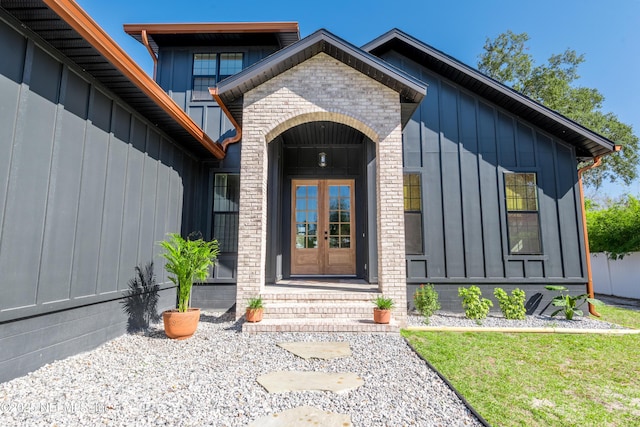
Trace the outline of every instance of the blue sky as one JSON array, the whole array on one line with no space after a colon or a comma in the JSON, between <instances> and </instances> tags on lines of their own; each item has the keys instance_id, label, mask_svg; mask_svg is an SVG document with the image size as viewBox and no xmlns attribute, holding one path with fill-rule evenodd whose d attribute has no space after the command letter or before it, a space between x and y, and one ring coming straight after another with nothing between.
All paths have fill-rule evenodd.
<instances>
[{"instance_id":1,"label":"blue sky","mask_svg":"<svg viewBox=\"0 0 640 427\"><path fill-rule=\"evenodd\" d=\"M493 38L508 29L518 33L528 32L530 51L539 63L544 61L552 54L571 48L585 55L586 61L580 68L580 85L598 88L605 96L604 110L613 112L624 122L632 125L636 134L640 134L640 0L555 0L519 1L510 0L454 1L377 1L324 0L320 2L304 1L255 1L171 0L76 0L145 70L151 74L152 64L145 48L123 32L122 25L128 23L298 21L302 38L323 27L359 47L392 28L398 28L469 65L474 67L487 37ZM640 181L627 189L618 185L605 187L606 192L613 195L626 191L636 195L640 193Z\"/></svg>"}]
</instances>

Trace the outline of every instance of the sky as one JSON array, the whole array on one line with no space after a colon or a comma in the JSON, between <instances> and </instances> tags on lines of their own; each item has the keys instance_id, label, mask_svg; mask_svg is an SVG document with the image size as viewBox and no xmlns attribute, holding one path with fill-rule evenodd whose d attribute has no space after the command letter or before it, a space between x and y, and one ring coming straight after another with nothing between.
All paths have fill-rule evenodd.
<instances>
[{"instance_id":1,"label":"sky","mask_svg":"<svg viewBox=\"0 0 640 427\"><path fill-rule=\"evenodd\" d=\"M123 31L122 24L129 23L242 22L271 21L295 21L299 23L301 38L323 28L357 46L363 45L392 28L397 28L475 68L486 38L494 38L506 30L528 33L530 52L538 63L545 62L551 54L560 53L569 47L586 56L580 68L578 85L597 88L605 97L603 110L617 115L620 120L632 126L636 135L640 135L640 0L517 0L379 1L325 0L321 1L299 0L274 1L152 0L76 0L103 29L137 62L151 75L152 62L146 49ZM640 195L640 179L628 187L618 184L604 186L600 191L615 196L624 193Z\"/></svg>"}]
</instances>

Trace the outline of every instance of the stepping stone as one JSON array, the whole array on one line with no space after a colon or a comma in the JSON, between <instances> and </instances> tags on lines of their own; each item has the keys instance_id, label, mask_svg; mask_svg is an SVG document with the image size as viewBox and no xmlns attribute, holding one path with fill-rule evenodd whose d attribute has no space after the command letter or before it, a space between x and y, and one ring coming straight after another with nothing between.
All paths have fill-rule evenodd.
<instances>
[{"instance_id":1,"label":"stepping stone","mask_svg":"<svg viewBox=\"0 0 640 427\"><path fill-rule=\"evenodd\" d=\"M363 385L364 380L354 373L347 372L343 373L309 372L310 371L278 371L259 376L256 380L270 393L281 393L293 391L332 391L338 394L344 393L358 388Z\"/></svg>"},{"instance_id":2,"label":"stepping stone","mask_svg":"<svg viewBox=\"0 0 640 427\"><path fill-rule=\"evenodd\" d=\"M351 356L352 353L348 342L283 342L281 343L277 343L278 346L285 349L294 354L307 360L314 358L327 360L342 357L346 357Z\"/></svg>"},{"instance_id":3,"label":"stepping stone","mask_svg":"<svg viewBox=\"0 0 640 427\"><path fill-rule=\"evenodd\" d=\"M346 414L341 414L333 413L308 406L302 406L281 412L262 417L249 424L249 427L295 427L299 426L328 427L352 427L351 417Z\"/></svg>"}]
</instances>

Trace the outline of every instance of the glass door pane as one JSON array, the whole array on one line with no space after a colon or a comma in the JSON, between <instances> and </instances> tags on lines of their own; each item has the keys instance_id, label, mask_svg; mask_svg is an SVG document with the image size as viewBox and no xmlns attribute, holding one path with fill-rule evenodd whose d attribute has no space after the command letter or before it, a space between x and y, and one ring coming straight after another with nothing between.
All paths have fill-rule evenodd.
<instances>
[{"instance_id":1,"label":"glass door pane","mask_svg":"<svg viewBox=\"0 0 640 427\"><path fill-rule=\"evenodd\" d=\"M295 191L296 191L295 220L295 241L296 249L318 248L318 237L317 233L318 227L318 185L297 185Z\"/></svg>"},{"instance_id":2,"label":"glass door pane","mask_svg":"<svg viewBox=\"0 0 640 427\"><path fill-rule=\"evenodd\" d=\"M328 214L329 236L329 248L350 248L351 244L351 185L328 185Z\"/></svg>"}]
</instances>

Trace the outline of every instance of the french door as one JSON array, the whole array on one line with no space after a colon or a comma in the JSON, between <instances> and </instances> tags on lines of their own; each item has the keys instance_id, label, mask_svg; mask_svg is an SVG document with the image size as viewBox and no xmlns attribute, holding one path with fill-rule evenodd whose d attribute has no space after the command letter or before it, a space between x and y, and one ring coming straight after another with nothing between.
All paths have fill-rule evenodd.
<instances>
[{"instance_id":1,"label":"french door","mask_svg":"<svg viewBox=\"0 0 640 427\"><path fill-rule=\"evenodd\" d=\"M355 275L356 268L355 233L354 180L350 179L306 180L292 180L291 257L291 275Z\"/></svg>"}]
</instances>

